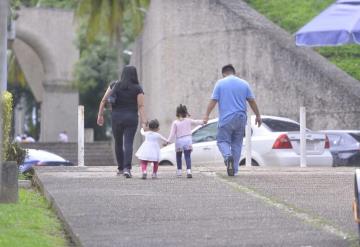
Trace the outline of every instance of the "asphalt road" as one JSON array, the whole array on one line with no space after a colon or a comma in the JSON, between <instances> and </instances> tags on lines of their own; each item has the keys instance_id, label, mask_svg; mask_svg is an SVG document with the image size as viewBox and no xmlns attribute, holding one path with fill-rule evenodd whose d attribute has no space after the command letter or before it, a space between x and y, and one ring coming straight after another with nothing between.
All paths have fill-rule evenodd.
<instances>
[{"instance_id":1,"label":"asphalt road","mask_svg":"<svg viewBox=\"0 0 360 247\"><path fill-rule=\"evenodd\" d=\"M140 180L139 168L135 168L134 177L130 179L115 175L115 167L41 167L36 170L35 182L52 203L76 245L83 246L260 246L358 246L357 226L354 222L351 207L353 196L353 184L354 168L243 168L238 177L226 177L223 164L216 167L194 167L193 179L175 177L175 167L160 167L158 179Z\"/></svg>"}]
</instances>

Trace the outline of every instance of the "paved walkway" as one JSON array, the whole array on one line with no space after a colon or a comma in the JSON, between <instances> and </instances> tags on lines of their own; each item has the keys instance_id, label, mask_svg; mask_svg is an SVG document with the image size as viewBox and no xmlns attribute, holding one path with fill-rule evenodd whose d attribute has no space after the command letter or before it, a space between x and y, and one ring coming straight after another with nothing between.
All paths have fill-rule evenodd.
<instances>
[{"instance_id":1,"label":"paved walkway","mask_svg":"<svg viewBox=\"0 0 360 247\"><path fill-rule=\"evenodd\" d=\"M135 173L132 179L116 176L113 167L42 167L36 171L36 182L54 206L76 244L80 246L257 246L357 246L357 227L352 219L351 204L353 197L353 184L354 168L330 168L326 169L302 168L243 168L238 177L225 177L225 166L211 168L207 167L194 168L193 179L175 178L175 167L160 167L159 179L140 180L140 173Z\"/></svg>"}]
</instances>

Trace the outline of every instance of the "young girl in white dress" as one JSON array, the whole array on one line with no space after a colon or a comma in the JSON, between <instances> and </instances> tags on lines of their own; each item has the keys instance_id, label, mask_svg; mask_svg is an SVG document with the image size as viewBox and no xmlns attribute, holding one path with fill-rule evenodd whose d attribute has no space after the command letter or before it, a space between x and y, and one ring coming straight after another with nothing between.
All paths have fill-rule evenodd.
<instances>
[{"instance_id":1,"label":"young girl in white dress","mask_svg":"<svg viewBox=\"0 0 360 247\"><path fill-rule=\"evenodd\" d=\"M135 155L140 161L142 173L142 179L147 179L147 163L153 163L153 169L152 178L157 178L158 163L160 156L160 142L162 141L167 142L167 139L157 132L159 131L159 123L157 119L149 121L149 130L145 131L142 127L141 134L146 137L144 141L138 150Z\"/></svg>"}]
</instances>

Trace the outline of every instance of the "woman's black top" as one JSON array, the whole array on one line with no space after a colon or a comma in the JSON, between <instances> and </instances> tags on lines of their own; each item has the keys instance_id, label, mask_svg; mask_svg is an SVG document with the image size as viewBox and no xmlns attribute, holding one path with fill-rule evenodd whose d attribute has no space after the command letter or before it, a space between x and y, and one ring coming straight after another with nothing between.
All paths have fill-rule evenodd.
<instances>
[{"instance_id":1,"label":"woman's black top","mask_svg":"<svg viewBox=\"0 0 360 247\"><path fill-rule=\"evenodd\" d=\"M112 111L131 112L136 112L137 114L138 109L137 98L138 94L142 94L144 93L140 85L136 84L134 84L126 88L122 89L119 84L112 93L116 98L116 100L114 104L112 104ZM111 89L115 86L116 82L111 82L110 87Z\"/></svg>"}]
</instances>

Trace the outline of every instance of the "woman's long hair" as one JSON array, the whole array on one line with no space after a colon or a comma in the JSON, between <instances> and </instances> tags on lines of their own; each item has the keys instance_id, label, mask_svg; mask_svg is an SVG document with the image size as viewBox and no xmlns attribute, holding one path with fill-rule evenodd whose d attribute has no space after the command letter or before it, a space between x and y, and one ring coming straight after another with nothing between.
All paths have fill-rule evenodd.
<instances>
[{"instance_id":1,"label":"woman's long hair","mask_svg":"<svg viewBox=\"0 0 360 247\"><path fill-rule=\"evenodd\" d=\"M139 85L138 77L136 67L130 65L126 65L128 66L125 66L122 72L121 79L119 84L119 88L122 89L127 89L131 87L133 85Z\"/></svg>"}]
</instances>

